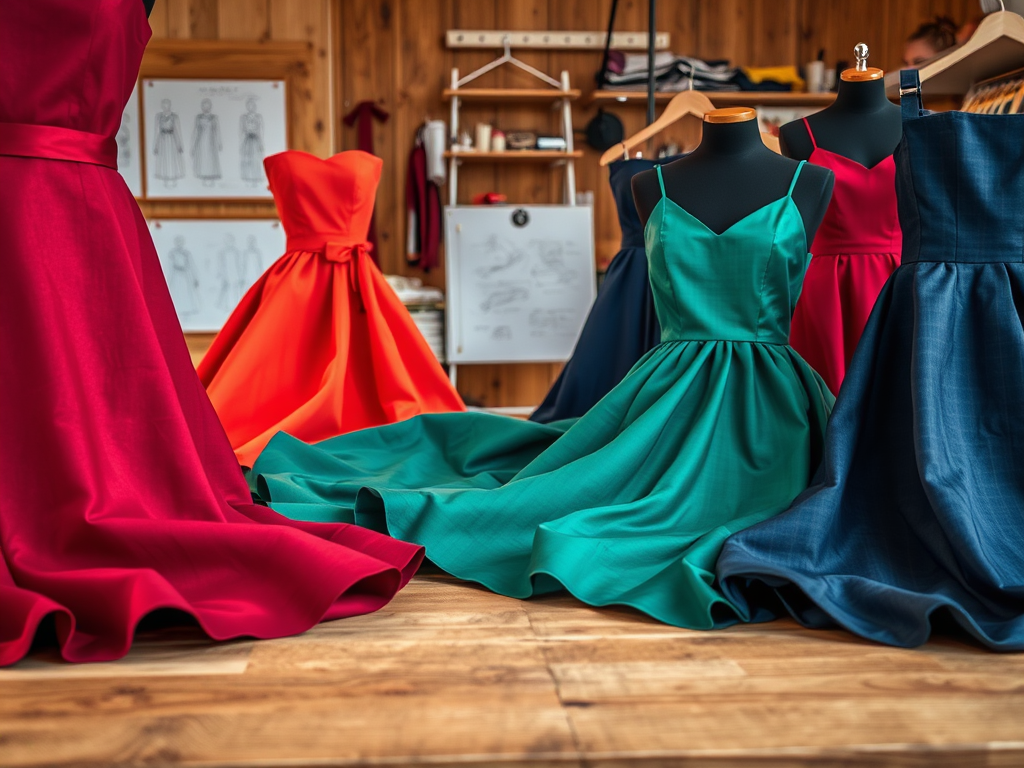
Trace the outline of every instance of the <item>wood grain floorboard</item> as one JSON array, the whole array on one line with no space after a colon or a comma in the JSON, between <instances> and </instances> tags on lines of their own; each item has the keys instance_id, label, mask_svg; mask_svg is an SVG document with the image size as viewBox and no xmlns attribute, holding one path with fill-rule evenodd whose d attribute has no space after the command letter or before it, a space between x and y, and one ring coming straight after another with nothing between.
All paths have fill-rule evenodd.
<instances>
[{"instance_id":1,"label":"wood grain floorboard","mask_svg":"<svg viewBox=\"0 0 1024 768\"><path fill-rule=\"evenodd\" d=\"M0 767L31 766L262 766L459 766L622 768L626 766L711 768L804 766L1024 766L1024 655L995 655L955 639L940 639L914 651L869 644L838 631L807 631L788 621L708 633L673 629L626 609L591 609L564 595L518 602L439 575L423 575L377 614L322 625L299 637L212 644L193 628L164 630L140 636L128 657L115 663L77 666L63 664L45 648L0 674Z\"/></svg>"}]
</instances>

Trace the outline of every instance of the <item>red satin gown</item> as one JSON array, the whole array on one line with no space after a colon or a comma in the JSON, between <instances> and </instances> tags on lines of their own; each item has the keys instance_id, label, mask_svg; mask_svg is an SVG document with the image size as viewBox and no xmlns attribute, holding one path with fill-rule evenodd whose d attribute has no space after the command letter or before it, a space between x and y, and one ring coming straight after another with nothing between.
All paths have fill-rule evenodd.
<instances>
[{"instance_id":1,"label":"red satin gown","mask_svg":"<svg viewBox=\"0 0 1024 768\"><path fill-rule=\"evenodd\" d=\"M367 237L383 161L363 151L346 151L324 160L304 152L290 151L268 157L263 163L287 237L286 254L268 269L241 301L197 369L242 465L250 466L272 436L282 430L310 444L346 432L402 421L418 414L465 410L460 398L411 317L368 254Z\"/></svg>"},{"instance_id":2,"label":"red satin gown","mask_svg":"<svg viewBox=\"0 0 1024 768\"><path fill-rule=\"evenodd\" d=\"M836 178L832 199L811 247L812 256L792 321L789 343L822 377L832 392L837 393L878 295L891 273L900 265L902 238L897 211L894 158L890 155L871 168L818 146L806 120L805 125L813 146L809 162L832 170Z\"/></svg>"},{"instance_id":3,"label":"red satin gown","mask_svg":"<svg viewBox=\"0 0 1024 768\"><path fill-rule=\"evenodd\" d=\"M422 550L354 526L299 524L252 503L242 473L192 365L145 221L116 169L115 135L150 33L142 0L21 0L0 3L0 320L0 634L0 666L15 663L25 654L42 619L52 615L64 659L71 661L106 661L126 654L138 620L155 609L174 608L191 615L212 638L275 637L304 632L319 621L370 612L386 604L419 565Z\"/></svg>"}]
</instances>

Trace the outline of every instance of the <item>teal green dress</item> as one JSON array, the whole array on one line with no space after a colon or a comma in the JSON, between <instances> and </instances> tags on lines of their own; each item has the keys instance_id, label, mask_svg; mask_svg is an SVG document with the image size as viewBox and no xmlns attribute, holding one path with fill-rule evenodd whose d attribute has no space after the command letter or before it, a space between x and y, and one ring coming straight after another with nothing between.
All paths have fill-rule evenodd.
<instances>
[{"instance_id":1,"label":"teal green dress","mask_svg":"<svg viewBox=\"0 0 1024 768\"><path fill-rule=\"evenodd\" d=\"M723 542L729 535L782 512L807 485L818 462L833 398L820 378L787 344L790 319L809 257L802 219L791 197L792 185L787 195L752 213L718 235L663 195L644 232L653 290L663 341L643 357L618 386L578 420L542 424L480 413L436 414L340 436L312 446L278 433L255 463L252 476L256 493L283 515L303 520L354 522L425 546L427 557L446 572L519 599L564 588L590 605L629 605L673 626L706 629L736 621L736 615L715 584L714 569Z\"/></svg>"}]
</instances>

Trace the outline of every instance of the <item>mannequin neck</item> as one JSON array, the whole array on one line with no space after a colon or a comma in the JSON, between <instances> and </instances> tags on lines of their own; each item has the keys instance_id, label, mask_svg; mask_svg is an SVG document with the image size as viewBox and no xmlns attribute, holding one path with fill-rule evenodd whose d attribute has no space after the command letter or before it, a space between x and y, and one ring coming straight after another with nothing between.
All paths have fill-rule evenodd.
<instances>
[{"instance_id":1,"label":"mannequin neck","mask_svg":"<svg viewBox=\"0 0 1024 768\"><path fill-rule=\"evenodd\" d=\"M730 123L714 123L704 122L701 142L691 155L696 158L706 158L727 156L738 157L767 149L762 141L756 120L747 120L742 122Z\"/></svg>"},{"instance_id":2,"label":"mannequin neck","mask_svg":"<svg viewBox=\"0 0 1024 768\"><path fill-rule=\"evenodd\" d=\"M888 108L891 104L885 93L885 84L883 79L863 81L845 81L841 79L834 106L837 110L849 112L875 112Z\"/></svg>"}]
</instances>

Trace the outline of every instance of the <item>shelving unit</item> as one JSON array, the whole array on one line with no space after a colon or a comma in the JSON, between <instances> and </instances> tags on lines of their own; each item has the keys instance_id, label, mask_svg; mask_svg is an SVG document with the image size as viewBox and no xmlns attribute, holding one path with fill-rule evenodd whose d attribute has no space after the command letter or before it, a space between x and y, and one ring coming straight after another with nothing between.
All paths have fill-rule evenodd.
<instances>
[{"instance_id":1,"label":"shelving unit","mask_svg":"<svg viewBox=\"0 0 1024 768\"><path fill-rule=\"evenodd\" d=\"M773 91L702 91L716 107L755 106L829 106L835 99L836 93L781 92ZM585 103L606 105L612 103L619 103L630 106L646 106L647 92L640 91L594 90L586 98ZM657 92L654 100L659 103L669 102L678 92Z\"/></svg>"},{"instance_id":2,"label":"shelving unit","mask_svg":"<svg viewBox=\"0 0 1024 768\"><path fill-rule=\"evenodd\" d=\"M562 151L558 150L508 150L500 152L481 152L473 150L467 151L447 151L443 154L446 159L460 161L472 161L506 163L523 162L548 162L557 163L564 162L568 159L577 159L583 156L583 150Z\"/></svg>"},{"instance_id":3,"label":"shelving unit","mask_svg":"<svg viewBox=\"0 0 1024 768\"><path fill-rule=\"evenodd\" d=\"M466 103L499 105L506 103L549 105L561 110L561 127L566 146L566 150L508 150L501 152L447 151L444 156L449 162L449 205L456 206L458 199L458 168L464 161L504 163L525 162L548 162L555 166L564 166L566 175L566 205L575 205L576 189L574 160L583 156L582 152L574 149L571 103L581 97L581 91L570 87L568 71L562 71L557 80L512 56L510 38L505 37L503 56L460 79L458 67L451 70L451 86L443 91L443 99L450 102L449 146L456 146L459 133L461 104ZM496 88L466 87L468 83L506 63L512 64L551 87L531 88Z\"/></svg>"},{"instance_id":4,"label":"shelving unit","mask_svg":"<svg viewBox=\"0 0 1024 768\"><path fill-rule=\"evenodd\" d=\"M553 103L564 99L575 100L580 98L582 92L578 89L556 90L551 88L543 89L463 88L448 88L443 90L443 98L446 102L456 97L465 102L499 103L504 102L527 103Z\"/></svg>"}]
</instances>

